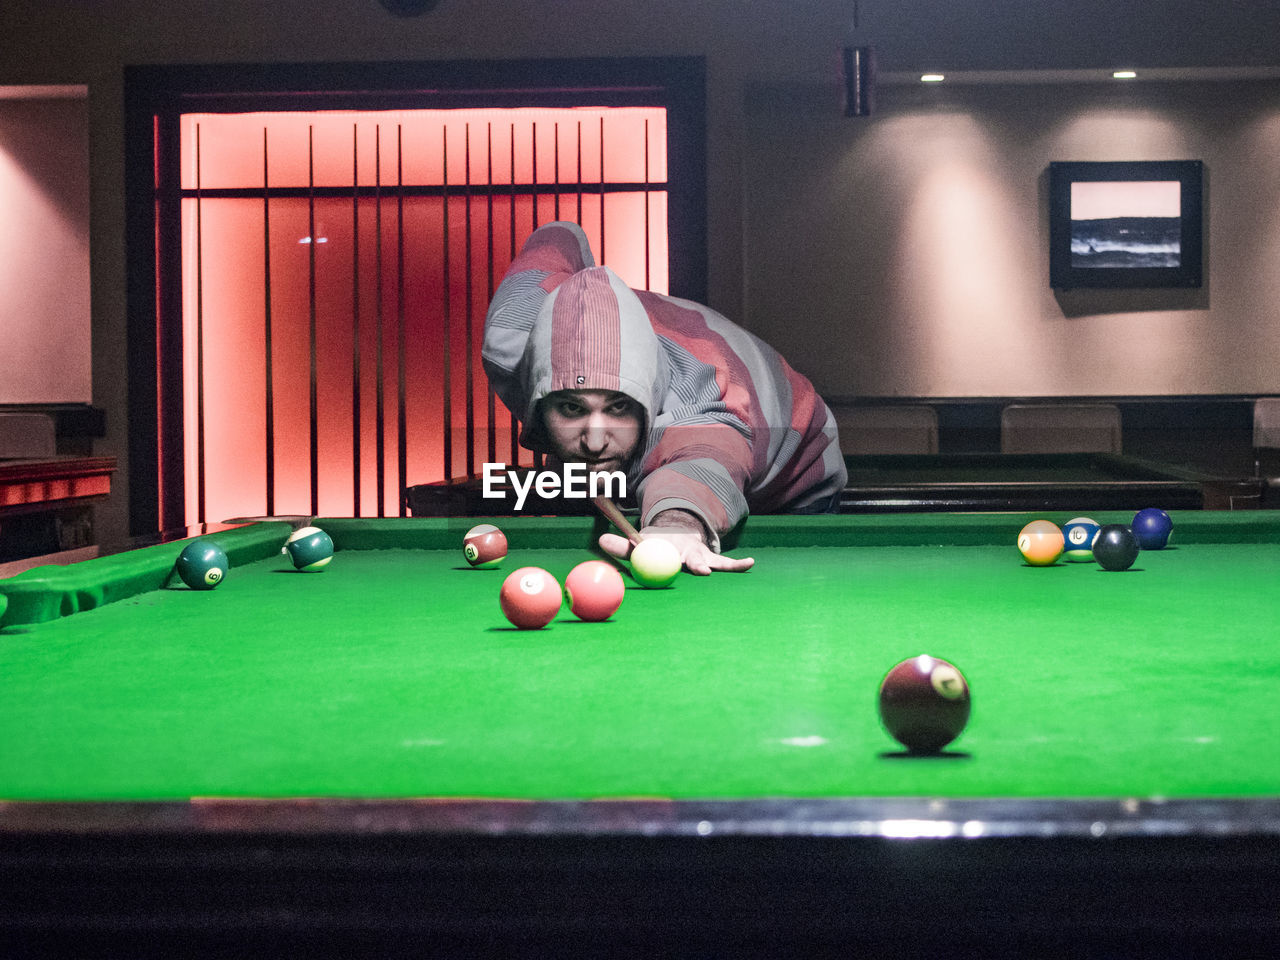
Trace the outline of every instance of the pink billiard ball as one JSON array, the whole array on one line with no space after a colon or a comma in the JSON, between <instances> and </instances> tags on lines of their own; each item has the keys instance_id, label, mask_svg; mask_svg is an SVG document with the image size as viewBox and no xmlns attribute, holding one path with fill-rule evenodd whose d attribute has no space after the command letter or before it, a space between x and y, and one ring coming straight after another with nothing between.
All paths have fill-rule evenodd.
<instances>
[{"instance_id":1,"label":"pink billiard ball","mask_svg":"<svg viewBox=\"0 0 1280 960\"><path fill-rule=\"evenodd\" d=\"M487 568L496 567L507 554L508 546L507 539L501 530L492 524L481 524L471 528L464 537L464 555L468 563L474 567Z\"/></svg>"},{"instance_id":2,"label":"pink billiard ball","mask_svg":"<svg viewBox=\"0 0 1280 960\"><path fill-rule=\"evenodd\" d=\"M521 629L539 629L549 623L560 610L562 598L560 585L552 575L545 570L535 567L522 567L508 575L500 590L500 604L503 614L512 624Z\"/></svg>"},{"instance_id":3,"label":"pink billiard ball","mask_svg":"<svg viewBox=\"0 0 1280 960\"><path fill-rule=\"evenodd\" d=\"M621 575L613 565L599 560L591 560L580 563L571 570L565 581L565 593L573 614L585 621L605 621L614 614L625 597L625 586Z\"/></svg>"}]
</instances>

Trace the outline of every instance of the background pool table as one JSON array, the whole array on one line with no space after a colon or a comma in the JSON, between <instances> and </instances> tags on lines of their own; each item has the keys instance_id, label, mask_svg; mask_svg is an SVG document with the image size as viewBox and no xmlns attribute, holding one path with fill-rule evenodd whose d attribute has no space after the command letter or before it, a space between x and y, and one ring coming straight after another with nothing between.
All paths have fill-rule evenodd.
<instances>
[{"instance_id":1,"label":"background pool table","mask_svg":"<svg viewBox=\"0 0 1280 960\"><path fill-rule=\"evenodd\" d=\"M1203 469L1114 453L1057 453L1011 454L987 450L928 454L887 454L845 455L848 481L839 501L841 513L975 512L1137 510L1151 505L1169 510L1207 509L1256 509L1263 504L1265 484L1259 471L1250 476L1212 474ZM404 499L413 516L464 516L487 512L513 513L513 498L485 499L479 478L407 486ZM523 512L566 513L576 502L562 499L543 500L530 490ZM586 501L576 501L582 513L591 512Z\"/></svg>"},{"instance_id":2,"label":"background pool table","mask_svg":"<svg viewBox=\"0 0 1280 960\"><path fill-rule=\"evenodd\" d=\"M321 520L339 549L325 573L298 574L278 552L290 526L267 522L215 534L236 565L218 589L199 593L168 582L178 543L0 579L0 853L0 874L15 894L0 930L17 939L111 937L142 928L170 936L419 934L448 950L495 938L533 944L586 937L635 945L803 943L806 949L900 945L904 924L997 954L1062 939L1114 949L1134 944L1228 945L1275 933L1280 921L1266 885L1280 879L1279 728L1280 519L1268 511L1175 513L1174 545L1117 574L1088 563L1029 568L1012 544L1027 514L751 518L727 550L757 559L749 574L681 578L667 591L630 586L620 612L607 624L580 624L566 611L544 631L515 631L498 612L497 590L507 571L532 563L563 577L605 527L591 518L506 518L512 553L498 571L469 569L459 547L470 520ZM923 651L953 660L972 683L971 725L943 757L908 757L880 729L873 704L879 679L896 661ZM121 895L122 877L141 883L146 896Z\"/></svg>"}]
</instances>

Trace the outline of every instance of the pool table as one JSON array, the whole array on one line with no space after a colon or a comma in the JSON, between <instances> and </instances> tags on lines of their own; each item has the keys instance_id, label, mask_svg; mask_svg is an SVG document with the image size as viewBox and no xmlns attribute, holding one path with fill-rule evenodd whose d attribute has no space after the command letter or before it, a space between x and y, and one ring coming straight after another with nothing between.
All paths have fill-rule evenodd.
<instances>
[{"instance_id":1,"label":"pool table","mask_svg":"<svg viewBox=\"0 0 1280 960\"><path fill-rule=\"evenodd\" d=\"M1257 509L1262 503L1264 483L1258 477L1215 476L1200 469L1123 454L1091 453L1008 454L997 452L950 452L934 454L884 454L844 456L849 478L840 500L841 513L874 513L1128 510L1156 506L1169 510L1206 509ZM458 516L489 512L515 513L512 499L484 499L478 477L407 486L404 499L413 516ZM589 513L591 508L585 501L540 498L531 490L523 512Z\"/></svg>"},{"instance_id":2,"label":"pool table","mask_svg":"<svg viewBox=\"0 0 1280 960\"><path fill-rule=\"evenodd\" d=\"M999 511L1066 510L1136 510L1150 505L1170 510L1203 509L1258 509L1263 488L1257 478L1214 476L1202 470L1122 454L1102 453L1015 454L975 452L969 453L860 455L845 457L849 480L841 499L841 512Z\"/></svg>"},{"instance_id":3,"label":"pool table","mask_svg":"<svg viewBox=\"0 0 1280 960\"><path fill-rule=\"evenodd\" d=\"M669 955L923 955L1042 956L1255 949L1280 934L1280 749L1280 645L1280 515L1267 511L1177 511L1171 547L1142 554L1129 572L1106 572L1093 563L1024 564L1013 541L1030 518L1069 519L1061 514L912 514L750 518L725 547L757 562L748 573L679 578L670 589L647 590L630 581L620 611L607 623L579 623L566 610L543 631L516 630L502 617L496 597L507 572L540 565L562 580L607 526L596 517L504 517L511 553L497 570L469 568L460 544L473 519L318 520L338 549L323 573L297 573L279 551L292 526L271 520L212 532L233 565L217 589L192 592L171 576L180 541L0 578L0 942L21 949L85 947L126 953L142 939L191 955L198 947L414 943L426 955L495 955L493 951ZM953 661L972 685L969 727L939 756L907 755L878 725L878 681L899 660L925 652Z\"/></svg>"}]
</instances>

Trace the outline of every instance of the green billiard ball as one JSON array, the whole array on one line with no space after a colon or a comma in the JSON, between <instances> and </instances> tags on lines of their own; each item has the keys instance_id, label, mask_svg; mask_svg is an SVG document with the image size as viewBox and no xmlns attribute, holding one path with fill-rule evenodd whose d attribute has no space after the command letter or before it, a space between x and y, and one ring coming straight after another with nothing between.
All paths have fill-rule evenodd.
<instances>
[{"instance_id":1,"label":"green billiard ball","mask_svg":"<svg viewBox=\"0 0 1280 960\"><path fill-rule=\"evenodd\" d=\"M289 537L281 551L289 556L295 568L305 572L316 572L324 569L332 559L334 551L334 544L328 533L314 526L307 526L294 531Z\"/></svg>"},{"instance_id":2,"label":"green billiard ball","mask_svg":"<svg viewBox=\"0 0 1280 960\"><path fill-rule=\"evenodd\" d=\"M176 569L179 576L189 588L199 590L209 590L219 585L225 577L229 567L227 555L216 543L205 539L198 539L189 543L181 552L176 562Z\"/></svg>"}]
</instances>

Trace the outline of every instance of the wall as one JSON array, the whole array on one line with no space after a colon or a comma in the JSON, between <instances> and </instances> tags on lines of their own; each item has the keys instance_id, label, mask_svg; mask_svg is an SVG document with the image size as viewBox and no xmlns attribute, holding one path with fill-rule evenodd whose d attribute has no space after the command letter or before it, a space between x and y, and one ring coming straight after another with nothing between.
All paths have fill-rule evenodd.
<instances>
[{"instance_id":1,"label":"wall","mask_svg":"<svg viewBox=\"0 0 1280 960\"><path fill-rule=\"evenodd\" d=\"M748 313L755 332L788 347L790 359L832 396L920 397L1081 396L1198 393L1269 393L1280 389L1280 215L1280 84L1270 83L1036 84L1032 86L886 87L872 119L844 119L821 88L756 87L748 98L749 163L746 194ZM1203 159L1206 169L1206 282L1199 291L1052 291L1048 285L1047 170L1051 160L1178 160Z\"/></svg>"},{"instance_id":2,"label":"wall","mask_svg":"<svg viewBox=\"0 0 1280 960\"><path fill-rule=\"evenodd\" d=\"M87 104L83 98L29 99L0 96L0 404L79 402L91 401L88 146Z\"/></svg>"},{"instance_id":3,"label":"wall","mask_svg":"<svg viewBox=\"0 0 1280 960\"><path fill-rule=\"evenodd\" d=\"M764 86L747 97L747 313L754 331L776 344L830 396L963 397L1268 393L1280 390L1280 207L1280 82L990 85L884 87L876 116L846 120L822 88ZM1048 281L1047 168L1052 160L1142 160L1197 159L1205 161L1206 281L1201 290L1051 291Z\"/></svg>"}]
</instances>

